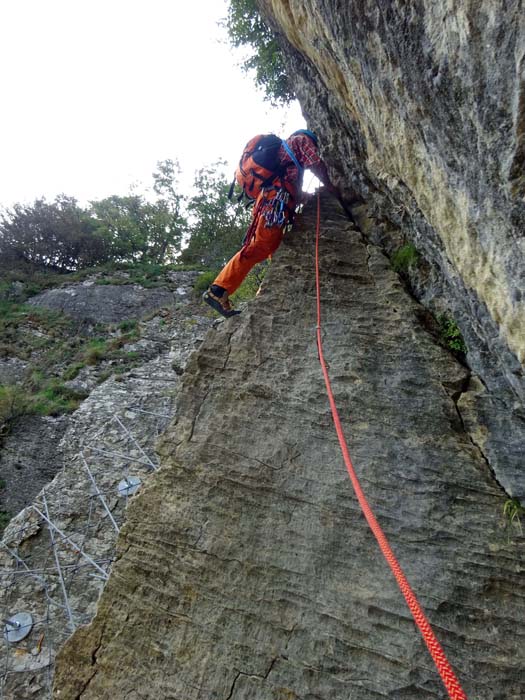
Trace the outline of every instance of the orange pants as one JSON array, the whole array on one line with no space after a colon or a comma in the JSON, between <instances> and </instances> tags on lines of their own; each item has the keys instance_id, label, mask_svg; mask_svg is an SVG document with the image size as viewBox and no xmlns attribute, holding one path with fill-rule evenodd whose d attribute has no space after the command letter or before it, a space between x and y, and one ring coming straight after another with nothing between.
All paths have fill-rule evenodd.
<instances>
[{"instance_id":1,"label":"orange pants","mask_svg":"<svg viewBox=\"0 0 525 700\"><path fill-rule=\"evenodd\" d=\"M278 248L284 235L284 229L290 219L290 213L294 210L293 198L290 202L285 221L282 225L267 227L265 218L261 213L261 204L264 204L264 199L268 199L275 194L275 190L261 192L254 206L254 215L255 219L252 223L255 227L255 234L249 243L236 253L224 267L213 283L227 290L229 295L234 294L252 268L258 263L270 257Z\"/></svg>"}]
</instances>

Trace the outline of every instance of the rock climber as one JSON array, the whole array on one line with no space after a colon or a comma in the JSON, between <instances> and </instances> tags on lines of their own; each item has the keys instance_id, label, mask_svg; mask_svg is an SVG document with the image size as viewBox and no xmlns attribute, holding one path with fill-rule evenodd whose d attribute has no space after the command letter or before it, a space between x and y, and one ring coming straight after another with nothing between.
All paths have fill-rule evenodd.
<instances>
[{"instance_id":1,"label":"rock climber","mask_svg":"<svg viewBox=\"0 0 525 700\"><path fill-rule=\"evenodd\" d=\"M241 312L233 308L229 298L238 288L254 265L270 257L278 248L282 240L286 227L292 224L295 208L301 195L304 169L310 169L332 194L338 192L330 182L325 164L321 159L318 152L318 143L316 135L308 130L300 130L293 133L285 142L272 135L263 138L277 140L275 147L276 166L269 166L268 161L266 173L270 174L261 187L254 186L253 178L249 187L257 193L254 203L252 219L245 236L242 247L226 264L214 281L203 295L203 300L222 315L228 317ZM257 165L245 159L254 152L248 148L253 141L256 148L262 137L256 137L248 143L243 155L248 166L244 172L241 158L240 171L246 176L248 172L253 173ZM240 179L238 168L237 181L246 189L244 181Z\"/></svg>"}]
</instances>

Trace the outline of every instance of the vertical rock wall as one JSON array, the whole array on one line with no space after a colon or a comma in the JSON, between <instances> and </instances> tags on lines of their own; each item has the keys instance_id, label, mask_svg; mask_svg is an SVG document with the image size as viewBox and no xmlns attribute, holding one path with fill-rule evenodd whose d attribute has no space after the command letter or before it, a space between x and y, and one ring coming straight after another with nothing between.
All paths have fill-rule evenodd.
<instances>
[{"instance_id":1,"label":"vertical rock wall","mask_svg":"<svg viewBox=\"0 0 525 700\"><path fill-rule=\"evenodd\" d=\"M163 466L132 503L118 543L119 555L91 626L77 631L58 657L54 696L62 700L150 699L195 700L372 700L388 697L397 700L445 698L443 687L355 500L342 463L317 358L313 256L314 219L312 210L276 254L261 295L240 316L227 320L209 334L187 367L174 421L159 446ZM517 700L525 695L524 667L525 561L512 530L504 530L501 515L506 496L494 480L482 454L465 431L455 402L469 374L421 325L418 305L406 294L384 255L349 226L333 202L324 201L321 264L325 349L336 396L357 469L367 495L470 698Z\"/></svg>"},{"instance_id":2,"label":"vertical rock wall","mask_svg":"<svg viewBox=\"0 0 525 700\"><path fill-rule=\"evenodd\" d=\"M311 128L318 133L334 179L349 200L364 200L373 219L399 229L404 240L412 241L430 265L431 273L418 293L432 309L450 309L467 341L469 364L479 376L483 386L471 398L469 424L481 439L480 445L503 486L514 496L525 498L525 478L522 455L525 442L525 186L524 166L525 122L525 16L522 0L446 0L417 2L364 0L257 0L259 5L276 30L286 57L289 74ZM392 248L391 236L379 236Z\"/></svg>"}]
</instances>

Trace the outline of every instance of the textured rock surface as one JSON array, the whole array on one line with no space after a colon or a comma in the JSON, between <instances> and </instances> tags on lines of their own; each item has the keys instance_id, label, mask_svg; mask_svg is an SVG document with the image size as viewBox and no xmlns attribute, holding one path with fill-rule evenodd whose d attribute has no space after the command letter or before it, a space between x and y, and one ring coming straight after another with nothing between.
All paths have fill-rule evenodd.
<instances>
[{"instance_id":1,"label":"textured rock surface","mask_svg":"<svg viewBox=\"0 0 525 700\"><path fill-rule=\"evenodd\" d=\"M174 292L162 287L150 289L145 288L139 285L114 285L108 284L100 285L89 279L85 283L48 290L30 299L28 303L60 311L79 319L108 323L131 319L141 318L152 312L164 306L173 306L178 297L184 297L188 292L186 286L181 286L180 293ZM191 272L185 273L178 272L177 276L186 275L189 285L198 273Z\"/></svg>"},{"instance_id":2,"label":"textured rock surface","mask_svg":"<svg viewBox=\"0 0 525 700\"><path fill-rule=\"evenodd\" d=\"M211 321L204 306L190 296L190 278L178 288L178 305L140 324L140 352L146 359L142 364L97 386L74 414L54 422L50 419L23 419L7 439L0 464L0 471L7 483L2 496L8 497L11 513L20 505L30 505L9 522L0 545L0 607L3 620L22 610L33 614L35 625L29 636L18 645L8 645L0 636L0 697L4 700L49 700L56 652L75 626L89 622L104 584L104 572L108 570L114 555L116 530L93 487L86 469L87 464L116 524L121 525L125 517L128 498L118 496L117 486L124 476L147 480L157 462L153 445L171 418L182 371L189 355L200 343ZM33 509L34 504L43 514L47 504L50 519L70 541L54 530L56 552L64 582L62 587L46 521ZM71 542L80 547L100 568L95 567L72 547ZM67 612L64 587L71 615Z\"/></svg>"},{"instance_id":3,"label":"textured rock surface","mask_svg":"<svg viewBox=\"0 0 525 700\"><path fill-rule=\"evenodd\" d=\"M395 224L405 240L412 240L431 266L431 275L419 293L430 308L448 307L456 319L469 348L468 362L488 389L475 420L487 434L487 453L509 493L525 499L525 473L522 456L525 439L525 174L525 17L522 0L467 2L419 2L360 0L342 3L338 0L257 0L279 32L292 80L310 126L318 133L335 180L348 199L364 198L373 220ZM497 454L500 440L509 445L505 459Z\"/></svg>"},{"instance_id":4,"label":"textured rock surface","mask_svg":"<svg viewBox=\"0 0 525 700\"><path fill-rule=\"evenodd\" d=\"M91 626L77 631L59 655L54 696L63 699L290 700L324 698L347 700L445 698L444 690L351 492L333 429L316 351L312 219L306 216L304 229L296 231L276 254L261 295L243 313L212 330L186 368L174 422L160 441L161 469L131 505L118 543L118 557ZM383 254L349 227L331 204L324 203L321 263L325 349L336 396L357 469L371 503L467 691L475 700L517 700L525 695L525 638L520 621L525 613L523 538L502 529L501 514L505 496L461 422L455 402L469 380L468 372L437 344L420 323L419 306L406 294Z\"/></svg>"},{"instance_id":5,"label":"textured rock surface","mask_svg":"<svg viewBox=\"0 0 525 700\"><path fill-rule=\"evenodd\" d=\"M0 493L0 509L15 514L30 504L33 498L44 486L50 482L63 466L61 442L68 424L68 418L64 416L55 418L49 417L26 416L17 421L3 442L0 451L0 479L4 485Z\"/></svg>"}]
</instances>

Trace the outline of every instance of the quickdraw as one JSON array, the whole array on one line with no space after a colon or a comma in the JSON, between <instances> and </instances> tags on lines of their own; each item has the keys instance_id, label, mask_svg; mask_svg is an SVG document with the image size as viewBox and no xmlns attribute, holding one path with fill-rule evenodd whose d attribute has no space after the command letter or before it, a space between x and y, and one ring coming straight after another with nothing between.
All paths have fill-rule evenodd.
<instances>
[{"instance_id":1,"label":"quickdraw","mask_svg":"<svg viewBox=\"0 0 525 700\"><path fill-rule=\"evenodd\" d=\"M288 217L288 213L287 211L290 198L290 194L286 189L282 188L277 191L275 196L266 204L263 215L266 221L266 227L281 226L287 222Z\"/></svg>"}]
</instances>

